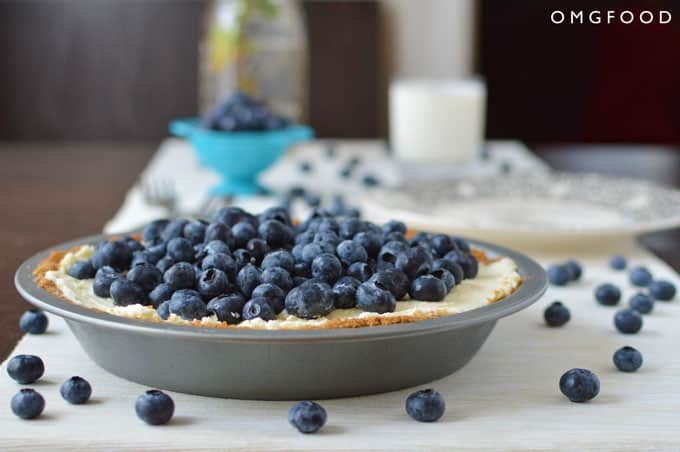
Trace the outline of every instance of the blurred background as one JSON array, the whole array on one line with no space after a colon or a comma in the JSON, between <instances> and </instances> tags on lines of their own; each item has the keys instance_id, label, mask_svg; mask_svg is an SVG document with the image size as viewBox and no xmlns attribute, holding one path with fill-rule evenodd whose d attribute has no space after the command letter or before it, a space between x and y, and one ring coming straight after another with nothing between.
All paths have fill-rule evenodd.
<instances>
[{"instance_id":1,"label":"blurred background","mask_svg":"<svg viewBox=\"0 0 680 452\"><path fill-rule=\"evenodd\" d=\"M396 79L457 79L480 75L486 83L485 139L517 139L554 168L632 176L680 188L680 3L673 0L617 0L613 1L391 0L250 0L4 0L0 2L0 193L0 244L1 298L17 298L10 277L23 258L47 246L85 234L97 233L115 213L168 133L168 123L174 118L200 115L235 87L257 82L273 108L311 127L322 140L366 139L389 146L389 85ZM671 24L552 24L549 13L554 10L667 10L674 16ZM678 268L677 232L644 237L645 243ZM19 303L0 305L0 330L15 336ZM248 56L249 70L233 72L230 62ZM239 3L257 13L246 29Z\"/></svg>"}]
</instances>

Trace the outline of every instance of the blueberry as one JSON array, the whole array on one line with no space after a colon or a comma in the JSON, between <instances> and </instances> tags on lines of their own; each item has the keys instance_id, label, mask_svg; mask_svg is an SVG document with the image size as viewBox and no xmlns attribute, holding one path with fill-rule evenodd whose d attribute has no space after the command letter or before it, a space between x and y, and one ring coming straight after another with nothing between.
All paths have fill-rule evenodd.
<instances>
[{"instance_id":1,"label":"blueberry","mask_svg":"<svg viewBox=\"0 0 680 452\"><path fill-rule=\"evenodd\" d=\"M253 238L247 242L245 249L250 253L253 258L257 263L261 263L264 258L271 250L267 242L261 239L257 238Z\"/></svg>"},{"instance_id":2,"label":"blueberry","mask_svg":"<svg viewBox=\"0 0 680 452\"><path fill-rule=\"evenodd\" d=\"M435 271L441 269L445 269L450 272L453 276L457 285L464 279L464 272L461 266L455 262L449 259L442 258L434 260L432 266L432 270Z\"/></svg>"},{"instance_id":3,"label":"blueberry","mask_svg":"<svg viewBox=\"0 0 680 452\"><path fill-rule=\"evenodd\" d=\"M204 242L207 225L206 223L200 220L193 220L185 225L183 232L183 236L187 239L193 244L198 244Z\"/></svg>"},{"instance_id":4,"label":"blueberry","mask_svg":"<svg viewBox=\"0 0 680 452\"><path fill-rule=\"evenodd\" d=\"M162 274L153 264L147 263L144 263L133 266L127 274L127 279L139 285L147 294L162 282Z\"/></svg>"},{"instance_id":5,"label":"blueberry","mask_svg":"<svg viewBox=\"0 0 680 452\"><path fill-rule=\"evenodd\" d=\"M17 416L23 419L33 419L39 416L43 412L45 405L45 401L41 394L34 390L29 388L23 388L11 398L11 408L13 413Z\"/></svg>"},{"instance_id":6,"label":"blueberry","mask_svg":"<svg viewBox=\"0 0 680 452\"><path fill-rule=\"evenodd\" d=\"M113 281L119 278L120 276L113 268L108 266L105 266L98 269L95 275L93 286L93 291L95 295L104 298L110 297L110 287Z\"/></svg>"},{"instance_id":7,"label":"blueberry","mask_svg":"<svg viewBox=\"0 0 680 452\"><path fill-rule=\"evenodd\" d=\"M214 268L210 268L210 269L203 271L199 276L197 287L199 294L205 299L210 299L223 293L227 288L229 284L228 276L221 270Z\"/></svg>"},{"instance_id":8,"label":"blueberry","mask_svg":"<svg viewBox=\"0 0 680 452\"><path fill-rule=\"evenodd\" d=\"M137 415L141 420L150 425L158 425L165 424L170 421L174 413L174 403L170 396L159 390L154 389L147 391L136 399L135 406L135 410Z\"/></svg>"},{"instance_id":9,"label":"blueberry","mask_svg":"<svg viewBox=\"0 0 680 452\"><path fill-rule=\"evenodd\" d=\"M455 237L452 238L452 239L456 248L464 253L469 254L471 253L471 249L469 243L465 240L461 238Z\"/></svg>"},{"instance_id":10,"label":"blueberry","mask_svg":"<svg viewBox=\"0 0 680 452\"><path fill-rule=\"evenodd\" d=\"M418 245L424 246L428 248L432 248L431 238L431 234L421 231L420 231L415 234L409 239L409 243L411 246ZM451 241L452 245L453 245L452 239ZM454 248L450 249L453 250Z\"/></svg>"},{"instance_id":11,"label":"blueberry","mask_svg":"<svg viewBox=\"0 0 680 452\"><path fill-rule=\"evenodd\" d=\"M42 360L38 356L21 354L13 357L7 362L7 372L10 377L20 384L30 384L36 381L43 375L45 368Z\"/></svg>"},{"instance_id":12,"label":"blueberry","mask_svg":"<svg viewBox=\"0 0 680 452\"><path fill-rule=\"evenodd\" d=\"M306 191L304 187L297 185L290 187L290 188L288 192L288 196L292 198L299 198L303 197Z\"/></svg>"},{"instance_id":13,"label":"blueberry","mask_svg":"<svg viewBox=\"0 0 680 452\"><path fill-rule=\"evenodd\" d=\"M269 253L265 255L263 261L262 259L261 267L263 270L268 268L275 267L280 267L284 269L290 273L294 271L295 263L295 259L293 255L289 252L285 250L277 250Z\"/></svg>"},{"instance_id":14,"label":"blueberry","mask_svg":"<svg viewBox=\"0 0 680 452\"><path fill-rule=\"evenodd\" d=\"M175 264L174 260L168 256L165 256L159 260L156 264L156 266L160 272L164 274L171 266Z\"/></svg>"},{"instance_id":15,"label":"blueberry","mask_svg":"<svg viewBox=\"0 0 680 452\"><path fill-rule=\"evenodd\" d=\"M331 205L329 209L332 214L338 216L343 216L346 210L346 207L344 199L341 195L335 195L331 201Z\"/></svg>"},{"instance_id":16,"label":"blueberry","mask_svg":"<svg viewBox=\"0 0 680 452\"><path fill-rule=\"evenodd\" d=\"M288 413L288 422L301 433L314 433L321 429L326 422L327 418L327 414L324 408L316 402L308 401L303 401L295 404L291 407Z\"/></svg>"},{"instance_id":17,"label":"blueberry","mask_svg":"<svg viewBox=\"0 0 680 452\"><path fill-rule=\"evenodd\" d=\"M257 286L252 293L252 298L264 298L268 300L276 315L284 309L286 292L277 285L265 282Z\"/></svg>"},{"instance_id":18,"label":"blueberry","mask_svg":"<svg viewBox=\"0 0 680 452\"><path fill-rule=\"evenodd\" d=\"M339 237L335 231L330 229L320 229L315 233L314 238L314 242L319 243L323 247L326 245L333 248L331 252L335 252L335 248L340 241ZM327 221L325 219L321 221Z\"/></svg>"},{"instance_id":19,"label":"blueberry","mask_svg":"<svg viewBox=\"0 0 680 452\"><path fill-rule=\"evenodd\" d=\"M318 318L326 315L332 311L334 307L334 297L330 286L324 283L313 281L308 281L291 290L287 295L285 299L285 306L288 313L304 319L309 319Z\"/></svg>"},{"instance_id":20,"label":"blueberry","mask_svg":"<svg viewBox=\"0 0 680 452\"><path fill-rule=\"evenodd\" d=\"M319 243L309 243L302 247L301 255L302 261L310 264L316 257L324 253L324 249L322 247Z\"/></svg>"},{"instance_id":21,"label":"blueberry","mask_svg":"<svg viewBox=\"0 0 680 452\"><path fill-rule=\"evenodd\" d=\"M443 396L438 392L432 389L425 389L410 394L406 401L405 408L408 415L415 420L421 422L434 422L441 418L445 411L445 402Z\"/></svg>"},{"instance_id":22,"label":"blueberry","mask_svg":"<svg viewBox=\"0 0 680 452\"><path fill-rule=\"evenodd\" d=\"M369 264L364 262L355 262L347 267L346 275L355 278L361 282L365 282L374 274Z\"/></svg>"},{"instance_id":23,"label":"blueberry","mask_svg":"<svg viewBox=\"0 0 680 452\"><path fill-rule=\"evenodd\" d=\"M92 391L90 383L84 379L78 376L74 376L64 381L60 388L60 393L63 399L72 404L85 404L90 398Z\"/></svg>"},{"instance_id":24,"label":"blueberry","mask_svg":"<svg viewBox=\"0 0 680 452\"><path fill-rule=\"evenodd\" d=\"M446 288L447 294L452 290L456 283L455 278L448 270L441 268L443 269L433 270L430 274L441 280L444 284Z\"/></svg>"},{"instance_id":25,"label":"blueberry","mask_svg":"<svg viewBox=\"0 0 680 452\"><path fill-rule=\"evenodd\" d=\"M637 311L633 309L622 309L617 312L614 317L614 322L617 329L624 334L637 334L642 327L643 322L641 314Z\"/></svg>"},{"instance_id":26,"label":"blueberry","mask_svg":"<svg viewBox=\"0 0 680 452\"><path fill-rule=\"evenodd\" d=\"M582 275L582 268L580 264L574 260L570 260L564 264L564 266L569 274L570 281L576 281L580 279Z\"/></svg>"},{"instance_id":27,"label":"blueberry","mask_svg":"<svg viewBox=\"0 0 680 452\"><path fill-rule=\"evenodd\" d=\"M161 283L156 286L148 295L149 300L156 309L162 303L170 299L174 291L172 287L165 283Z\"/></svg>"},{"instance_id":28,"label":"blueberry","mask_svg":"<svg viewBox=\"0 0 680 452\"><path fill-rule=\"evenodd\" d=\"M381 185L381 183L380 179L376 176L372 174L368 174L363 176L361 181L364 186L368 188L372 188Z\"/></svg>"},{"instance_id":29,"label":"blueberry","mask_svg":"<svg viewBox=\"0 0 680 452\"><path fill-rule=\"evenodd\" d=\"M409 249L409 247L406 243L398 241L387 241L381 248L379 252L377 257L378 267L388 268L390 266L384 266L386 264L395 264L397 257L397 255Z\"/></svg>"},{"instance_id":30,"label":"blueberry","mask_svg":"<svg viewBox=\"0 0 680 452\"><path fill-rule=\"evenodd\" d=\"M564 286L571 280L571 276L570 272L565 265L552 265L547 268L547 273L550 283L556 286Z\"/></svg>"},{"instance_id":31,"label":"blueberry","mask_svg":"<svg viewBox=\"0 0 680 452\"><path fill-rule=\"evenodd\" d=\"M196 276L194 268L189 262L179 262L172 265L163 275L163 281L174 289L176 290L183 289L188 289L194 287L196 279Z\"/></svg>"},{"instance_id":32,"label":"blueberry","mask_svg":"<svg viewBox=\"0 0 680 452\"><path fill-rule=\"evenodd\" d=\"M31 309L23 313L18 324L23 332L31 334L42 334L46 331L48 324L48 318L43 311L36 309Z\"/></svg>"},{"instance_id":33,"label":"blueberry","mask_svg":"<svg viewBox=\"0 0 680 452\"><path fill-rule=\"evenodd\" d=\"M161 241L161 234L168 224L170 222L166 219L161 219L150 222L144 229L142 235L142 239L145 244L150 245L156 244Z\"/></svg>"},{"instance_id":34,"label":"blueberry","mask_svg":"<svg viewBox=\"0 0 680 452\"><path fill-rule=\"evenodd\" d=\"M169 222L162 232L160 237L163 242L167 242L174 238L183 237L184 233L184 228L189 222L188 220L181 218L176 218Z\"/></svg>"},{"instance_id":35,"label":"blueberry","mask_svg":"<svg viewBox=\"0 0 680 452\"><path fill-rule=\"evenodd\" d=\"M362 221L358 219L354 218L349 218L341 222L338 227L338 231L339 237L345 240L349 240L354 238L357 234L362 232L366 232L366 224Z\"/></svg>"},{"instance_id":36,"label":"blueberry","mask_svg":"<svg viewBox=\"0 0 680 452\"><path fill-rule=\"evenodd\" d=\"M243 221L234 225L231 229L231 234L234 244L236 248L245 248L249 240L257 237L257 232L255 228L250 222Z\"/></svg>"},{"instance_id":37,"label":"blueberry","mask_svg":"<svg viewBox=\"0 0 680 452\"><path fill-rule=\"evenodd\" d=\"M312 262L311 269L313 277L328 284L334 284L342 274L343 270L341 262L333 254L327 253L322 253L315 258Z\"/></svg>"},{"instance_id":38,"label":"blueberry","mask_svg":"<svg viewBox=\"0 0 680 452\"><path fill-rule=\"evenodd\" d=\"M231 255L231 251L229 247L225 242L218 240L213 240L206 243L203 249L203 254L208 255L218 254L222 254Z\"/></svg>"},{"instance_id":39,"label":"blueberry","mask_svg":"<svg viewBox=\"0 0 680 452\"><path fill-rule=\"evenodd\" d=\"M262 223L268 220L276 220L280 222L288 225L292 224L290 215L289 210L285 208L280 206L277 206L268 208L258 215L258 219L260 223Z\"/></svg>"},{"instance_id":40,"label":"blueberry","mask_svg":"<svg viewBox=\"0 0 680 452\"><path fill-rule=\"evenodd\" d=\"M250 297L254 288L258 286L261 282L261 271L255 266L251 264L247 264L240 270L236 278L238 287L243 294L248 298Z\"/></svg>"},{"instance_id":41,"label":"blueberry","mask_svg":"<svg viewBox=\"0 0 680 452\"><path fill-rule=\"evenodd\" d=\"M629 303L629 307L635 310L642 314L648 314L653 311L654 303L654 299L648 295L641 293L637 293L630 298Z\"/></svg>"},{"instance_id":42,"label":"blueberry","mask_svg":"<svg viewBox=\"0 0 680 452\"><path fill-rule=\"evenodd\" d=\"M650 285L653 279L652 275L649 270L644 267L636 267L631 270L629 275L629 279L632 285L641 287L645 287Z\"/></svg>"},{"instance_id":43,"label":"blueberry","mask_svg":"<svg viewBox=\"0 0 680 452\"><path fill-rule=\"evenodd\" d=\"M364 232L359 232L354 236L353 240L360 245L366 250L368 256L375 258L378 254L382 246L382 235L375 232L366 231Z\"/></svg>"},{"instance_id":44,"label":"blueberry","mask_svg":"<svg viewBox=\"0 0 680 452\"><path fill-rule=\"evenodd\" d=\"M312 278L310 277L298 276L294 276L293 279L294 287L295 287L299 286L308 281Z\"/></svg>"},{"instance_id":45,"label":"blueberry","mask_svg":"<svg viewBox=\"0 0 680 452\"><path fill-rule=\"evenodd\" d=\"M591 371L586 369L574 368L564 373L560 378L559 385L561 391L570 401L579 403L588 401L597 396L600 390L600 382L597 376Z\"/></svg>"},{"instance_id":46,"label":"blueberry","mask_svg":"<svg viewBox=\"0 0 680 452\"><path fill-rule=\"evenodd\" d=\"M169 305L169 312L178 316L185 320L189 320L200 319L208 315L207 312L206 306L201 297L196 293L189 293L180 290L172 294Z\"/></svg>"},{"instance_id":47,"label":"blueberry","mask_svg":"<svg viewBox=\"0 0 680 452\"><path fill-rule=\"evenodd\" d=\"M234 251L233 256L238 271L239 271L246 266L250 264L255 264L256 262L252 255L245 249L238 249Z\"/></svg>"},{"instance_id":48,"label":"blueberry","mask_svg":"<svg viewBox=\"0 0 680 452\"><path fill-rule=\"evenodd\" d=\"M167 321L170 315L170 300L166 300L157 306L156 310L157 314L160 318Z\"/></svg>"},{"instance_id":49,"label":"blueberry","mask_svg":"<svg viewBox=\"0 0 680 452\"><path fill-rule=\"evenodd\" d=\"M223 223L211 223L206 227L204 235L204 243L208 243L212 241L217 241L221 242L226 243L230 240L231 233L230 232L230 227Z\"/></svg>"},{"instance_id":50,"label":"blueberry","mask_svg":"<svg viewBox=\"0 0 680 452\"><path fill-rule=\"evenodd\" d=\"M602 305L609 306L613 306L618 304L621 297L621 293L619 288L610 283L606 283L598 286L595 291L595 297L598 302Z\"/></svg>"},{"instance_id":51,"label":"blueberry","mask_svg":"<svg viewBox=\"0 0 680 452\"><path fill-rule=\"evenodd\" d=\"M448 252L452 251L455 247L454 243L450 236L442 234L435 235L429 240L432 248L438 256L442 257L445 256Z\"/></svg>"},{"instance_id":52,"label":"blueberry","mask_svg":"<svg viewBox=\"0 0 680 452\"><path fill-rule=\"evenodd\" d=\"M217 253L215 254L210 254L203 258L201 264L201 268L203 271L211 269L218 269L225 273L231 281L235 280L237 272L237 264L231 256L223 253Z\"/></svg>"},{"instance_id":53,"label":"blueberry","mask_svg":"<svg viewBox=\"0 0 680 452\"><path fill-rule=\"evenodd\" d=\"M612 269L617 270L623 270L627 267L627 262L625 257L620 255L615 255L610 257L609 261L609 265Z\"/></svg>"},{"instance_id":54,"label":"blueberry","mask_svg":"<svg viewBox=\"0 0 680 452\"><path fill-rule=\"evenodd\" d=\"M257 222L255 218L251 215L246 212L241 208L237 207L226 207L221 209L217 212L213 218L213 222L219 223L223 223L230 227L241 221L247 221L254 225L252 226L257 226Z\"/></svg>"},{"instance_id":55,"label":"blueberry","mask_svg":"<svg viewBox=\"0 0 680 452\"><path fill-rule=\"evenodd\" d=\"M420 276L430 273L432 266L433 259L429 251L423 247L418 245L408 248L406 251L398 254L395 263L396 268L403 271L410 279L414 279Z\"/></svg>"},{"instance_id":56,"label":"blueberry","mask_svg":"<svg viewBox=\"0 0 680 452\"><path fill-rule=\"evenodd\" d=\"M464 251L454 250L445 255L444 259L450 260L454 262L460 266L463 270L464 278L471 279L476 277L478 272L478 262L476 258L470 254Z\"/></svg>"},{"instance_id":57,"label":"blueberry","mask_svg":"<svg viewBox=\"0 0 680 452\"><path fill-rule=\"evenodd\" d=\"M636 349L630 346L625 346L618 349L613 356L613 362L617 369L623 372L633 372L639 369L643 362L642 354Z\"/></svg>"},{"instance_id":58,"label":"blueberry","mask_svg":"<svg viewBox=\"0 0 680 452\"><path fill-rule=\"evenodd\" d=\"M289 226L276 220L268 220L259 225L258 231L259 236L267 242L270 247L275 248L280 248L293 243L294 239L294 230Z\"/></svg>"},{"instance_id":59,"label":"blueberry","mask_svg":"<svg viewBox=\"0 0 680 452\"><path fill-rule=\"evenodd\" d=\"M138 284L130 280L123 278L118 278L110 285L110 294L114 304L118 306L125 306L137 304L145 305L148 304L148 298L144 289Z\"/></svg>"},{"instance_id":60,"label":"blueberry","mask_svg":"<svg viewBox=\"0 0 680 452\"><path fill-rule=\"evenodd\" d=\"M396 300L403 300L409 291L411 283L407 275L400 270L392 268L390 269L380 270L371 277L369 281L375 283L379 288L383 288L387 290L393 295Z\"/></svg>"},{"instance_id":61,"label":"blueberry","mask_svg":"<svg viewBox=\"0 0 680 452\"><path fill-rule=\"evenodd\" d=\"M344 276L335 283L332 290L335 298L335 309L344 309L356 307L356 292L361 282L358 280L349 276Z\"/></svg>"},{"instance_id":62,"label":"blueberry","mask_svg":"<svg viewBox=\"0 0 680 452\"><path fill-rule=\"evenodd\" d=\"M415 279L411 284L410 292L409 293L412 299L422 301L428 301L435 302L443 300L446 297L447 291L446 287L443 281L432 275L424 275Z\"/></svg>"},{"instance_id":63,"label":"blueberry","mask_svg":"<svg viewBox=\"0 0 680 452\"><path fill-rule=\"evenodd\" d=\"M406 224L402 222L397 220L390 220L382 226L382 229L385 234L393 232L397 232L405 234L407 230Z\"/></svg>"},{"instance_id":64,"label":"blueberry","mask_svg":"<svg viewBox=\"0 0 680 452\"><path fill-rule=\"evenodd\" d=\"M348 266L356 262L366 262L368 259L368 254L364 247L358 243L352 240L344 240L336 246L336 253L342 263Z\"/></svg>"},{"instance_id":65,"label":"blueberry","mask_svg":"<svg viewBox=\"0 0 680 452\"><path fill-rule=\"evenodd\" d=\"M394 296L386 287L379 285L381 284L370 280L361 284L357 290L356 296L357 302L357 307L365 311L372 312L376 312L380 314L388 312L393 312L396 308L396 301Z\"/></svg>"},{"instance_id":66,"label":"blueberry","mask_svg":"<svg viewBox=\"0 0 680 452\"><path fill-rule=\"evenodd\" d=\"M650 294L655 300L664 301L671 301L675 297L676 293L676 288L671 282L663 280L655 280L650 283L648 288Z\"/></svg>"},{"instance_id":67,"label":"blueberry","mask_svg":"<svg viewBox=\"0 0 680 452\"><path fill-rule=\"evenodd\" d=\"M223 321L229 324L237 324L241 321L243 308L245 304L245 300L242 295L234 293L235 294L223 295L216 297L209 301L206 307L209 314L214 314L219 321Z\"/></svg>"},{"instance_id":68,"label":"blueberry","mask_svg":"<svg viewBox=\"0 0 680 452\"><path fill-rule=\"evenodd\" d=\"M562 326L567 323L570 319L570 310L559 301L555 301L546 308L544 312L544 318L547 325L551 327L558 327Z\"/></svg>"},{"instance_id":69,"label":"blueberry","mask_svg":"<svg viewBox=\"0 0 680 452\"><path fill-rule=\"evenodd\" d=\"M81 280L95 278L96 270L89 259L85 261L78 261L74 263L67 269L67 274L72 277Z\"/></svg>"},{"instance_id":70,"label":"blueberry","mask_svg":"<svg viewBox=\"0 0 680 452\"><path fill-rule=\"evenodd\" d=\"M167 244L166 251L168 256L172 258L176 262L193 262L194 258L194 251L193 244L189 240L182 237L177 237L170 240Z\"/></svg>"},{"instance_id":71,"label":"blueberry","mask_svg":"<svg viewBox=\"0 0 680 452\"><path fill-rule=\"evenodd\" d=\"M316 207L320 206L321 202L321 198L318 194L311 192L307 191L309 192L306 192L303 198L306 204L310 207Z\"/></svg>"},{"instance_id":72,"label":"blueberry","mask_svg":"<svg viewBox=\"0 0 680 452\"><path fill-rule=\"evenodd\" d=\"M312 170L312 166L311 162L307 161L301 161L299 164L299 168L301 172L306 173L310 173Z\"/></svg>"},{"instance_id":73,"label":"blueberry","mask_svg":"<svg viewBox=\"0 0 680 452\"><path fill-rule=\"evenodd\" d=\"M347 179L351 177L352 176L353 168L352 166L345 166L338 173L341 178Z\"/></svg>"},{"instance_id":74,"label":"blueberry","mask_svg":"<svg viewBox=\"0 0 680 452\"><path fill-rule=\"evenodd\" d=\"M271 267L263 270L260 279L262 283L270 283L280 287L283 291L288 292L293 286L293 281L291 275L284 269L280 267Z\"/></svg>"},{"instance_id":75,"label":"blueberry","mask_svg":"<svg viewBox=\"0 0 680 452\"><path fill-rule=\"evenodd\" d=\"M270 304L268 299L261 297L263 298L253 298L246 303L243 308L243 320L250 320L258 318L267 321L273 320L277 317L274 308Z\"/></svg>"},{"instance_id":76,"label":"blueberry","mask_svg":"<svg viewBox=\"0 0 680 452\"><path fill-rule=\"evenodd\" d=\"M105 266L109 266L119 271L121 271L128 268L132 259L132 251L126 242L119 240L107 242L100 247L95 248L91 258L92 265L97 269L99 269Z\"/></svg>"}]
</instances>

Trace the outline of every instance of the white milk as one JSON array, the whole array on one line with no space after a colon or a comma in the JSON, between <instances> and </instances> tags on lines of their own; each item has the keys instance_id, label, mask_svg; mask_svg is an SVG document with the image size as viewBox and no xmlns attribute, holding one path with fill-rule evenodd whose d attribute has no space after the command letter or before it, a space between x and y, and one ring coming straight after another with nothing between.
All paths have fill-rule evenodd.
<instances>
[{"instance_id":1,"label":"white milk","mask_svg":"<svg viewBox=\"0 0 680 452\"><path fill-rule=\"evenodd\" d=\"M477 156L481 148L484 132L486 95L486 87L483 81L474 79L464 80L410 80L396 81L391 84L389 96L389 115L390 143L396 157L402 161L438 163L459 163L471 160Z\"/></svg>"}]
</instances>

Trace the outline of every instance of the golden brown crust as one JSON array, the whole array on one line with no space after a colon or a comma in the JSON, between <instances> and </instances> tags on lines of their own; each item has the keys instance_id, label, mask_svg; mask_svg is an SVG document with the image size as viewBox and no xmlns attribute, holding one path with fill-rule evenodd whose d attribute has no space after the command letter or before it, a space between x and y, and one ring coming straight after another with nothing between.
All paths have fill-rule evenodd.
<instances>
[{"instance_id":1,"label":"golden brown crust","mask_svg":"<svg viewBox=\"0 0 680 452\"><path fill-rule=\"evenodd\" d=\"M358 328L391 325L405 323L411 323L451 315L446 312L429 311L431 312L397 316L377 316L362 318L330 319L322 325L312 324L294 328L294 330L328 329L345 328ZM52 294L66 301L71 302L61 292L52 281L45 276L48 271L57 270L62 259L69 252L75 251L80 247L75 247L69 250L52 252L45 260L40 263L33 273L37 285ZM248 327L239 327L235 325L228 325L225 321L218 324L212 323L208 325L204 324L198 319L184 324L197 327L213 328L256 329ZM489 264L501 258L492 259L481 249L474 248L470 251L482 264ZM495 303L506 297L498 292L490 303ZM159 323L163 320L143 319L147 321ZM514 289L513 293L520 287L523 281ZM92 309L101 312L106 312L96 309Z\"/></svg>"}]
</instances>

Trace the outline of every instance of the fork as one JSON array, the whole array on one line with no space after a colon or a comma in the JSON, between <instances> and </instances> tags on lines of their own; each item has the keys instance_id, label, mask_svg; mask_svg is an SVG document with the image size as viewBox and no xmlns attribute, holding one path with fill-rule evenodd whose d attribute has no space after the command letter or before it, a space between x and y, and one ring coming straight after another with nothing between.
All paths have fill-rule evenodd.
<instances>
[{"instance_id":1,"label":"fork","mask_svg":"<svg viewBox=\"0 0 680 452\"><path fill-rule=\"evenodd\" d=\"M168 216L172 216L176 214L177 210L177 197L173 181L169 179L147 179L141 182L141 188L144 200L148 205L161 207L166 210Z\"/></svg>"}]
</instances>

